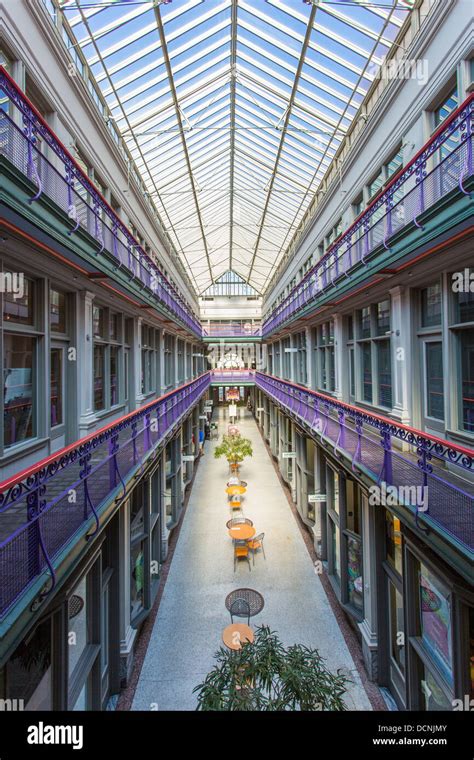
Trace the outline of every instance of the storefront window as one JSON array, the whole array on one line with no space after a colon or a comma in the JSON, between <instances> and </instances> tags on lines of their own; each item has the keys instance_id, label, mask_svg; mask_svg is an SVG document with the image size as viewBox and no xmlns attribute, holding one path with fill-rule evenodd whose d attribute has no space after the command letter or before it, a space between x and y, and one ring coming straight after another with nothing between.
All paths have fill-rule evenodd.
<instances>
[{"instance_id":1,"label":"storefront window","mask_svg":"<svg viewBox=\"0 0 474 760\"><path fill-rule=\"evenodd\" d=\"M50 292L50 327L52 332L64 334L66 331L66 298L65 294L59 291L52 289Z\"/></svg>"},{"instance_id":2,"label":"storefront window","mask_svg":"<svg viewBox=\"0 0 474 760\"><path fill-rule=\"evenodd\" d=\"M50 382L51 404L50 409L51 413L50 422L52 428L63 423L63 350L59 348L52 348L50 354Z\"/></svg>"},{"instance_id":3,"label":"storefront window","mask_svg":"<svg viewBox=\"0 0 474 760\"><path fill-rule=\"evenodd\" d=\"M461 360L461 429L474 434L474 328L460 331L459 348Z\"/></svg>"},{"instance_id":4,"label":"storefront window","mask_svg":"<svg viewBox=\"0 0 474 760\"><path fill-rule=\"evenodd\" d=\"M390 655L392 660L396 665L402 676L404 677L405 673L406 657L403 602L403 597L392 583L388 580L389 586L389 604L390 626Z\"/></svg>"},{"instance_id":5,"label":"storefront window","mask_svg":"<svg viewBox=\"0 0 474 760\"><path fill-rule=\"evenodd\" d=\"M427 416L435 419L444 420L444 389L443 372L442 341L430 341L425 343L425 354L426 368L425 372L426 382L426 403L427 407L426 412Z\"/></svg>"},{"instance_id":6,"label":"storefront window","mask_svg":"<svg viewBox=\"0 0 474 760\"><path fill-rule=\"evenodd\" d=\"M132 541L143 534L144 530L145 510L145 481L141 481L139 485L133 490L130 501L130 532Z\"/></svg>"},{"instance_id":7,"label":"storefront window","mask_svg":"<svg viewBox=\"0 0 474 760\"><path fill-rule=\"evenodd\" d=\"M105 409L105 347L102 345L94 345L94 409L98 411Z\"/></svg>"},{"instance_id":8,"label":"storefront window","mask_svg":"<svg viewBox=\"0 0 474 760\"><path fill-rule=\"evenodd\" d=\"M347 571L347 601L359 611L363 611L363 559L361 533L361 516L360 493L358 486L353 480L348 478L343 481L345 485L345 526L344 530L346 555L344 561Z\"/></svg>"},{"instance_id":9,"label":"storefront window","mask_svg":"<svg viewBox=\"0 0 474 760\"><path fill-rule=\"evenodd\" d=\"M36 342L35 338L12 334L4 334L4 443L5 447L11 446L35 436L35 418L36 414L35 405L35 352Z\"/></svg>"},{"instance_id":10,"label":"storefront window","mask_svg":"<svg viewBox=\"0 0 474 760\"><path fill-rule=\"evenodd\" d=\"M454 324L451 328L455 338L457 353L458 393L459 423L460 429L470 433L474 433L474 292L470 291L466 284L463 284L463 290L454 293ZM472 270L467 271L472 275Z\"/></svg>"},{"instance_id":11,"label":"storefront window","mask_svg":"<svg viewBox=\"0 0 474 760\"><path fill-rule=\"evenodd\" d=\"M97 306L93 306L93 332L94 338L105 338L104 329L104 308Z\"/></svg>"},{"instance_id":12,"label":"storefront window","mask_svg":"<svg viewBox=\"0 0 474 760\"><path fill-rule=\"evenodd\" d=\"M8 287L9 280L8 279L9 272L4 272L5 286L5 291L3 294L3 319L5 323L13 323L19 325L27 325L32 326L34 323L34 310L35 306L34 291L34 284L32 280L24 277L20 278L19 273L11 273L11 287Z\"/></svg>"},{"instance_id":13,"label":"storefront window","mask_svg":"<svg viewBox=\"0 0 474 760\"><path fill-rule=\"evenodd\" d=\"M340 556L340 544L339 527L330 519L331 532L332 546L332 556L333 564L332 571L340 584L341 571Z\"/></svg>"},{"instance_id":14,"label":"storefront window","mask_svg":"<svg viewBox=\"0 0 474 760\"><path fill-rule=\"evenodd\" d=\"M453 684L452 654L451 602L447 590L437 578L427 567L420 563L418 578L419 590L419 619L422 643L431 660L435 663L448 683Z\"/></svg>"},{"instance_id":15,"label":"storefront window","mask_svg":"<svg viewBox=\"0 0 474 760\"><path fill-rule=\"evenodd\" d=\"M110 403L112 407L117 404L119 400L119 348L116 346L111 346L109 355L110 363Z\"/></svg>"},{"instance_id":16,"label":"storefront window","mask_svg":"<svg viewBox=\"0 0 474 760\"><path fill-rule=\"evenodd\" d=\"M390 300L387 299L378 303L365 307L358 312L358 330L357 341L359 349L354 358L357 365L357 372L361 380L361 400L368 403L387 408L392 408L392 369L390 331L391 322L390 315L391 305ZM357 390L351 383L351 392Z\"/></svg>"},{"instance_id":17,"label":"storefront window","mask_svg":"<svg viewBox=\"0 0 474 760\"><path fill-rule=\"evenodd\" d=\"M88 627L88 605L87 582L87 575L79 583L74 590L68 602L68 646L69 668L69 677L71 677L82 655L90 641L90 637Z\"/></svg>"},{"instance_id":18,"label":"storefront window","mask_svg":"<svg viewBox=\"0 0 474 760\"><path fill-rule=\"evenodd\" d=\"M401 527L399 519L387 510L385 511L386 523L386 559L396 572L402 575L402 544Z\"/></svg>"},{"instance_id":19,"label":"storefront window","mask_svg":"<svg viewBox=\"0 0 474 760\"><path fill-rule=\"evenodd\" d=\"M52 710L52 660L51 621L49 619L37 626L33 634L28 636L17 648L6 666L7 698L24 700L24 709L30 711Z\"/></svg>"},{"instance_id":20,"label":"storefront window","mask_svg":"<svg viewBox=\"0 0 474 760\"><path fill-rule=\"evenodd\" d=\"M339 474L333 470L329 470L332 473L331 478L331 495L332 497L331 502L331 506L334 511L339 515L340 509L340 483Z\"/></svg>"},{"instance_id":21,"label":"storefront window","mask_svg":"<svg viewBox=\"0 0 474 760\"><path fill-rule=\"evenodd\" d=\"M420 685L422 709L429 711L452 711L452 700L448 699L444 692L437 683L434 676L428 668L422 663L420 663L421 675Z\"/></svg>"},{"instance_id":22,"label":"storefront window","mask_svg":"<svg viewBox=\"0 0 474 760\"><path fill-rule=\"evenodd\" d=\"M363 610L363 576L362 553L362 543L360 539L349 535L347 538L347 568L348 574L347 578L348 590L348 600L357 610Z\"/></svg>"},{"instance_id":23,"label":"storefront window","mask_svg":"<svg viewBox=\"0 0 474 760\"><path fill-rule=\"evenodd\" d=\"M371 403L373 398L372 383L372 370L371 347L370 343L364 343L362 346L362 375L363 397L364 401Z\"/></svg>"},{"instance_id":24,"label":"storefront window","mask_svg":"<svg viewBox=\"0 0 474 760\"><path fill-rule=\"evenodd\" d=\"M144 608L144 541L139 541L134 544L131 549L131 617L132 619Z\"/></svg>"},{"instance_id":25,"label":"storefront window","mask_svg":"<svg viewBox=\"0 0 474 760\"><path fill-rule=\"evenodd\" d=\"M426 327L439 326L441 323L441 308L442 300L440 283L436 283L421 290L421 323L422 327Z\"/></svg>"},{"instance_id":26,"label":"storefront window","mask_svg":"<svg viewBox=\"0 0 474 760\"><path fill-rule=\"evenodd\" d=\"M85 711L87 708L87 681L86 681L73 707L73 711Z\"/></svg>"}]
</instances>

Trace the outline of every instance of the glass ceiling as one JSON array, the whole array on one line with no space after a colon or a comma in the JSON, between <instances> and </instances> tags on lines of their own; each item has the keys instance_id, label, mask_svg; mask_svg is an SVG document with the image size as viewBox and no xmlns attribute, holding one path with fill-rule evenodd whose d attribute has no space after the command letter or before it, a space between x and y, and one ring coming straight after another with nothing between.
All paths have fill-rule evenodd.
<instances>
[{"instance_id":1,"label":"glass ceiling","mask_svg":"<svg viewBox=\"0 0 474 760\"><path fill-rule=\"evenodd\" d=\"M317 0L64 0L60 4L108 104L115 123L124 139L199 295L227 270L236 272L259 292L264 291L397 33L414 4L414 0L341 1Z\"/></svg>"}]
</instances>

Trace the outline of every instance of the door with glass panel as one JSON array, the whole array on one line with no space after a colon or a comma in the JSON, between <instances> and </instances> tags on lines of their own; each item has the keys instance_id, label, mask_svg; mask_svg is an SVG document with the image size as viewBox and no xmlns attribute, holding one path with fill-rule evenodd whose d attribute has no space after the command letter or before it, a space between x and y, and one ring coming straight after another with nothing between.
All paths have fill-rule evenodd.
<instances>
[{"instance_id":1,"label":"door with glass panel","mask_svg":"<svg viewBox=\"0 0 474 760\"><path fill-rule=\"evenodd\" d=\"M443 355L443 344L440 336L421 338L421 363L423 380L421 389L422 395L422 403L423 425L424 429L434 429L440 432L444 431L445 422Z\"/></svg>"}]
</instances>

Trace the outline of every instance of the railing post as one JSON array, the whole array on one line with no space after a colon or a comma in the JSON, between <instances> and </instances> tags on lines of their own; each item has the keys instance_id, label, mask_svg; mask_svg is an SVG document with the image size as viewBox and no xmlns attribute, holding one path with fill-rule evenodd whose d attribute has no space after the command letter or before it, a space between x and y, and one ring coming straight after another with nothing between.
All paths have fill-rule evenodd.
<instances>
[{"instance_id":1,"label":"railing post","mask_svg":"<svg viewBox=\"0 0 474 760\"><path fill-rule=\"evenodd\" d=\"M425 194L424 181L426 177L426 158L423 154L417 161L415 174L416 180L416 184L418 188L418 201L414 216L413 222L418 228L423 229L422 225L418 221L418 216L424 212L425 208Z\"/></svg>"},{"instance_id":2,"label":"railing post","mask_svg":"<svg viewBox=\"0 0 474 760\"><path fill-rule=\"evenodd\" d=\"M360 415L356 415L355 422L355 427L357 435L357 444L356 449L353 456L352 463L351 467L353 471L357 471L355 465L359 461L361 452L363 423L362 419Z\"/></svg>"},{"instance_id":3,"label":"railing post","mask_svg":"<svg viewBox=\"0 0 474 760\"><path fill-rule=\"evenodd\" d=\"M150 449L152 444L150 431L151 417L151 413L147 412L144 417L144 450L147 451Z\"/></svg>"},{"instance_id":4,"label":"railing post","mask_svg":"<svg viewBox=\"0 0 474 760\"><path fill-rule=\"evenodd\" d=\"M28 540L27 538L28 548L28 580L38 575L40 571L40 543L39 518L40 509L39 508L39 473L36 476L36 487L27 497Z\"/></svg>"},{"instance_id":5,"label":"railing post","mask_svg":"<svg viewBox=\"0 0 474 760\"><path fill-rule=\"evenodd\" d=\"M378 484L383 480L390 485L393 481L392 458L391 435L387 425L383 425L381 429L381 442L384 452L384 456L382 468L378 480Z\"/></svg>"},{"instance_id":6,"label":"railing post","mask_svg":"<svg viewBox=\"0 0 474 760\"><path fill-rule=\"evenodd\" d=\"M117 471L117 465L116 456L119 448L118 441L119 436L117 431L110 437L108 441L109 467L109 482L110 490L112 490L116 487L117 483L116 475Z\"/></svg>"},{"instance_id":7,"label":"railing post","mask_svg":"<svg viewBox=\"0 0 474 760\"><path fill-rule=\"evenodd\" d=\"M133 461L136 465L138 457L136 441L137 437L137 420L135 419L134 418L131 424L132 443L133 453Z\"/></svg>"},{"instance_id":8,"label":"railing post","mask_svg":"<svg viewBox=\"0 0 474 760\"><path fill-rule=\"evenodd\" d=\"M338 420L339 426L338 437L336 443L336 448L340 447L340 448L344 449L345 445L345 415L343 410L338 410Z\"/></svg>"}]
</instances>

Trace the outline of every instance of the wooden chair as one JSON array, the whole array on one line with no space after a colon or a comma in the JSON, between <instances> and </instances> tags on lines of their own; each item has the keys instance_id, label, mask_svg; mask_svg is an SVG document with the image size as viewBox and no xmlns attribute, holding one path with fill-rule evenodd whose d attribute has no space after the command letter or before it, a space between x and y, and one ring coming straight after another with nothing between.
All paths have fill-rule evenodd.
<instances>
[{"instance_id":1,"label":"wooden chair","mask_svg":"<svg viewBox=\"0 0 474 760\"><path fill-rule=\"evenodd\" d=\"M244 559L248 562L249 567L249 571L251 571L251 565L250 561L249 552L248 541L239 539L234 541L234 573L236 568L237 560Z\"/></svg>"},{"instance_id":2,"label":"wooden chair","mask_svg":"<svg viewBox=\"0 0 474 760\"><path fill-rule=\"evenodd\" d=\"M257 535L253 538L248 541L248 548L252 551L253 559L253 565L255 562L255 553L260 549L262 549L263 555L265 560L266 560L263 542L264 542L264 533L262 533Z\"/></svg>"},{"instance_id":3,"label":"wooden chair","mask_svg":"<svg viewBox=\"0 0 474 760\"><path fill-rule=\"evenodd\" d=\"M234 510L236 509L241 510L241 501L240 497L237 498L233 497L232 498L230 502L229 501L231 509Z\"/></svg>"}]
</instances>

